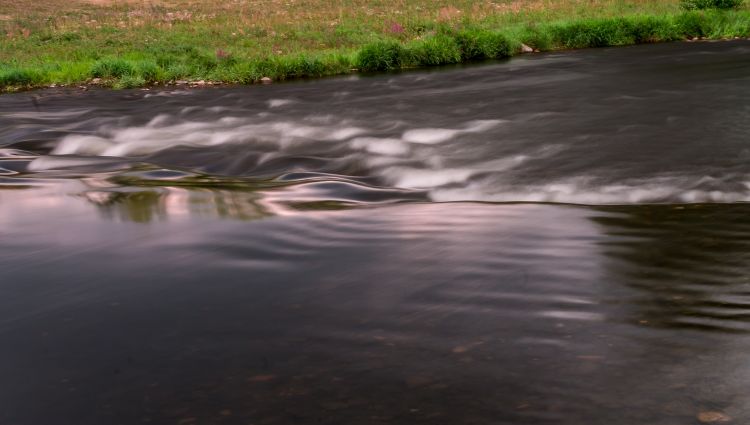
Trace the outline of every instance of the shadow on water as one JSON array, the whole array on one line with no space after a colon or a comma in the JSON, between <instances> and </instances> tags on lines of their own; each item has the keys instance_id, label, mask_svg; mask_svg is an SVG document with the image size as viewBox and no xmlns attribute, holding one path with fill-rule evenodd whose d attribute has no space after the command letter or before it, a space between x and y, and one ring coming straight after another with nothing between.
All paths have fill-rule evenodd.
<instances>
[{"instance_id":1,"label":"shadow on water","mask_svg":"<svg viewBox=\"0 0 750 425\"><path fill-rule=\"evenodd\" d=\"M156 192L148 191L142 191L140 192L123 193L113 192L86 192L83 196L91 203L97 206L104 216L109 219L114 219L130 221L141 223L147 223L159 219L165 219L167 215L166 209L162 202L162 195Z\"/></svg>"},{"instance_id":2,"label":"shadow on water","mask_svg":"<svg viewBox=\"0 0 750 425\"><path fill-rule=\"evenodd\" d=\"M164 187L159 190L145 190L141 188L100 190L88 190L80 195L99 210L104 218L120 221L128 221L143 223L172 219L187 215L205 216L238 220L256 220L271 215L259 201L259 196L251 191L225 190L213 189Z\"/></svg>"},{"instance_id":3,"label":"shadow on water","mask_svg":"<svg viewBox=\"0 0 750 425\"><path fill-rule=\"evenodd\" d=\"M608 265L610 278L638 291L640 295L630 303L636 309L631 320L672 329L696 329L727 332L747 332L750 328L750 204L719 205L715 204L694 204L690 205L662 205L598 208L608 214L591 218L601 226L607 240L600 243L605 255L611 259Z\"/></svg>"}]
</instances>

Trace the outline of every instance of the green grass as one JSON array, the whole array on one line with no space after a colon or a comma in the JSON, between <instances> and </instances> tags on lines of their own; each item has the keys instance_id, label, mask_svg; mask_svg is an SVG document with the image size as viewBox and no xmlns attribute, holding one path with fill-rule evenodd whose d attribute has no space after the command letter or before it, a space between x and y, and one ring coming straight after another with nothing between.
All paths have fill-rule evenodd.
<instances>
[{"instance_id":1,"label":"green grass","mask_svg":"<svg viewBox=\"0 0 750 425\"><path fill-rule=\"evenodd\" d=\"M722 9L736 9L742 6L745 0L681 0L681 7L686 10Z\"/></svg>"},{"instance_id":2,"label":"green grass","mask_svg":"<svg viewBox=\"0 0 750 425\"><path fill-rule=\"evenodd\" d=\"M536 9L522 13L486 13L475 16L460 16L452 9L439 9L441 15L428 19L417 14L396 19L382 18L379 25L366 19L357 22L347 21L322 31L316 25L297 22L290 26L274 21L265 28L248 26L243 39L224 40L228 30L190 22L173 24L167 29L155 24L138 28L107 26L72 29L60 24L19 33L0 44L0 90L8 91L51 85L80 84L94 81L115 88L131 88L180 80L202 80L241 84L257 83L265 76L277 80L309 78L358 72L380 72L509 57L520 53L522 44L543 51L638 44L682 40L698 37L721 39L750 36L750 9L733 6L728 10L681 10L679 3L671 2L667 6L654 4L645 9L627 9L629 3L620 1L601 11L582 9L560 9L575 17L568 19L553 9ZM287 32L272 34L274 25L283 27ZM260 41L269 37L271 41L263 51ZM704 0L718 2L731 0Z\"/></svg>"},{"instance_id":3,"label":"green grass","mask_svg":"<svg viewBox=\"0 0 750 425\"><path fill-rule=\"evenodd\" d=\"M120 78L133 75L136 73L136 66L132 62L118 58L105 58L96 62L91 68L90 75L96 78Z\"/></svg>"},{"instance_id":4,"label":"green grass","mask_svg":"<svg viewBox=\"0 0 750 425\"><path fill-rule=\"evenodd\" d=\"M390 71L400 69L404 66L406 53L402 44L396 41L379 41L365 45L360 51L356 58L356 63L360 70L365 71Z\"/></svg>"},{"instance_id":5,"label":"green grass","mask_svg":"<svg viewBox=\"0 0 750 425\"><path fill-rule=\"evenodd\" d=\"M515 45L508 36L500 32L479 29L477 30L465 30L459 31L455 34L455 38L460 51L462 61L471 61L504 58L511 56L518 50L519 46ZM529 41L529 37L526 37L526 41Z\"/></svg>"},{"instance_id":6,"label":"green grass","mask_svg":"<svg viewBox=\"0 0 750 425\"><path fill-rule=\"evenodd\" d=\"M7 68L0 70L0 87L27 86L31 86L42 83L44 79L40 73L30 69L20 69L12 67L7 67Z\"/></svg>"}]
</instances>

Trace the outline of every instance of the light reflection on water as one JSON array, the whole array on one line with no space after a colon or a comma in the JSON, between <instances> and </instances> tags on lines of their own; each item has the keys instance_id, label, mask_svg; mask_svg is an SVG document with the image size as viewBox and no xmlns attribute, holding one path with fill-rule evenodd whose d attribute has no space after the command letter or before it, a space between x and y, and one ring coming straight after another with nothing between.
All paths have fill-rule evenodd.
<instances>
[{"instance_id":1,"label":"light reflection on water","mask_svg":"<svg viewBox=\"0 0 750 425\"><path fill-rule=\"evenodd\" d=\"M251 193L200 189L145 190L98 203L65 187L55 196L45 189L2 191L1 208L4 315L0 331L13 344L4 346L2 397L15 405L8 417L45 418L19 397L32 394L46 402L47 409L72 418L89 411L91 424L105 419L174 421L192 417L210 423L222 421L221 410L230 409L234 420L262 418L269 423L342 419L352 422L497 420L513 423L578 423L594 416L615 423L692 421L698 411L720 410L740 419L748 416L744 393L748 279L746 242L750 216L747 205L591 207L523 204L408 204L339 210L292 210L281 216L264 214ZM140 410L122 408L142 402Z\"/></svg>"}]
</instances>

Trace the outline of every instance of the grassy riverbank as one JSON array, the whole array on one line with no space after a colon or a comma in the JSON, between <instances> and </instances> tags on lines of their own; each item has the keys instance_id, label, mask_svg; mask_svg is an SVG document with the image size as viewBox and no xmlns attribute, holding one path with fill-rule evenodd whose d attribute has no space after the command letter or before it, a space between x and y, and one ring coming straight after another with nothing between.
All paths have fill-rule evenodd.
<instances>
[{"instance_id":1,"label":"grassy riverbank","mask_svg":"<svg viewBox=\"0 0 750 425\"><path fill-rule=\"evenodd\" d=\"M437 65L511 56L520 52L522 44L541 51L679 40L701 37L716 39L750 36L750 9L683 12L675 0L528 0L485 1L455 0L443 4L428 0L341 0L335 3L316 0L237 0L219 3L206 0L8 0L0 3L0 90L45 86L95 83L117 87L132 87L185 80L248 84L260 81L264 76L276 80Z\"/></svg>"}]
</instances>

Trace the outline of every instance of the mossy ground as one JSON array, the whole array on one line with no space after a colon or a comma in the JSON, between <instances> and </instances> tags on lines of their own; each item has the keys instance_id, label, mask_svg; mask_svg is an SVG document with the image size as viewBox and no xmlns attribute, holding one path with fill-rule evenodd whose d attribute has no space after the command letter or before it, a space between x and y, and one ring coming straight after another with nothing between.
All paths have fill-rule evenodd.
<instances>
[{"instance_id":1,"label":"mossy ground","mask_svg":"<svg viewBox=\"0 0 750 425\"><path fill-rule=\"evenodd\" d=\"M249 84L268 76L274 80L342 74L357 71L383 71L505 57L519 53L522 43L541 51L669 41L698 37L714 39L750 36L750 9L683 11L676 0L531 0L481 1L457 0L444 4L428 0L341 0L337 3L308 0L236 0L219 4L205 0L45 0L6 0L0 7L0 90L89 83L94 79L104 85L125 88L183 80L202 80Z\"/></svg>"}]
</instances>

